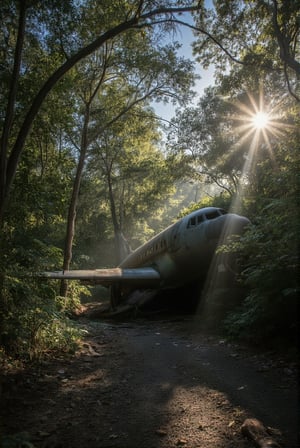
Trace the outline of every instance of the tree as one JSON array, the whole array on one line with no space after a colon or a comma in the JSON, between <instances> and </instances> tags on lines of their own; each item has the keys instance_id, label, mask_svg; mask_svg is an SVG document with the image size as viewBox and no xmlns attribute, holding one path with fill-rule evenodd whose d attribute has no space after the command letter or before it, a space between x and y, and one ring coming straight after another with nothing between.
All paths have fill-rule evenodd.
<instances>
[{"instance_id":1,"label":"tree","mask_svg":"<svg viewBox=\"0 0 300 448\"><path fill-rule=\"evenodd\" d=\"M72 248L75 231L75 222L79 191L89 147L94 140L101 137L101 133L111 126L139 104L149 103L151 99L157 98L161 101L165 101L170 97L174 101L186 101L189 95L190 86L193 80L192 63L185 59L176 57L177 45L166 45L157 49L152 47L151 36L139 35L135 33L127 38L113 39L110 46L106 45L102 52L98 51L93 57L88 58L77 67L78 79L74 79L74 85L78 84L78 93L80 100L83 104L83 119L77 114L79 123L83 122L77 138L72 137L72 142L79 140L79 156L72 196L69 208L63 267L64 271L69 269L72 256ZM114 211L113 194L110 194L111 202L112 217L117 241L116 250L124 255L122 248L125 242L117 223ZM65 296L67 289L66 282L62 282L61 295ZM155 121L153 113L149 110L149 116Z\"/></svg>"},{"instance_id":2,"label":"tree","mask_svg":"<svg viewBox=\"0 0 300 448\"><path fill-rule=\"evenodd\" d=\"M181 111L174 122L175 126L170 136L169 146L175 154L180 156L192 175L200 172L211 181L215 178L231 191L239 193L239 202L231 200L228 209L233 207L250 218L253 225L238 244L234 242L223 250L236 251L242 273L240 281L245 290L245 297L240 306L228 315L225 330L234 337L244 337L258 342L280 337L287 338L294 343L297 332L297 295L299 288L297 277L299 263L296 251L299 229L298 201L299 191L299 117L298 98L295 89L300 70L296 61L296 43L299 32L296 2L257 1L229 2L216 2L211 21L205 11L198 18L197 27L199 32L194 48L199 62L207 65L214 63L217 71L216 86L207 90L197 106ZM256 124L257 112L266 115L265 127ZM217 196L210 202L217 206L221 198Z\"/></svg>"},{"instance_id":3,"label":"tree","mask_svg":"<svg viewBox=\"0 0 300 448\"><path fill-rule=\"evenodd\" d=\"M237 139L233 129L233 121L231 117L233 106L223 101L217 88L211 88L206 90L205 94L199 101L198 105L178 112L169 129L168 140L167 146L169 151L178 156L181 162L184 175L198 183L201 182L215 185L217 191L227 192L231 197L237 193L239 185L238 179L240 175L243 164L243 155L246 149L242 146L233 153L232 148L236 145Z\"/></svg>"},{"instance_id":4,"label":"tree","mask_svg":"<svg viewBox=\"0 0 300 448\"><path fill-rule=\"evenodd\" d=\"M19 21L12 74L7 103L5 121L2 130L0 160L0 222L2 222L4 210L9 197L11 186L15 177L21 155L28 135L31 129L32 124L48 94L67 72L73 68L78 62L92 53L113 38L131 29L151 28L157 24L171 25L175 14L187 11L197 10L198 6L180 6L171 2L163 5L158 2L154 5L146 1L137 1L130 5L126 2L119 4L117 9L110 3L107 10L110 15L110 22L106 15L103 21L106 25L106 29L101 31L97 36L98 27L95 26L96 32L84 46L78 48L69 55L64 55L65 59L62 63L58 60L57 67L48 78L43 79L38 92L33 94L31 102L20 123L16 136L11 135L12 125L16 108L17 91L21 74L24 68L22 64L22 54L26 40L26 15L32 14L36 19L39 14L39 2L27 3L23 1L12 1L9 6L18 11ZM97 23L101 23L106 10L98 8L96 17ZM85 12L85 3L79 8L83 19ZM51 13L51 8L46 10ZM46 8L50 8L47 2ZM58 41L62 36L58 36ZM40 32L39 37L43 36Z\"/></svg>"},{"instance_id":5,"label":"tree","mask_svg":"<svg viewBox=\"0 0 300 448\"><path fill-rule=\"evenodd\" d=\"M240 1L236 0L229 2L222 0L215 3L215 8L209 10L203 8L197 19L195 33L197 38L194 47L194 51L201 63L205 66L213 64L220 79L227 75L229 66L236 72L237 66L246 76L250 69L253 73L257 72L261 79L271 75L283 78L290 93L293 97L299 100L296 91L297 82L300 72L300 64L296 60L298 48L299 35L298 8L297 2L293 0L283 1L271 0L273 1L258 0Z\"/></svg>"},{"instance_id":6,"label":"tree","mask_svg":"<svg viewBox=\"0 0 300 448\"><path fill-rule=\"evenodd\" d=\"M87 64L84 65L84 85L83 82L83 76L78 74L79 82L78 88L81 89L78 93L82 103L83 114L82 122L82 127L80 134L79 155L75 176L73 184L72 193L68 210L67 227L66 232L64 253L63 270L69 270L72 257L72 249L75 232L75 224L79 192L89 146L90 142L89 129L92 105L95 98L106 78L106 73L108 66L108 58L107 51L104 51L100 57L95 57L95 61L89 65L89 70L87 70ZM65 297L67 294L67 281L61 281L60 295ZM71 142L76 142L73 138Z\"/></svg>"},{"instance_id":7,"label":"tree","mask_svg":"<svg viewBox=\"0 0 300 448\"><path fill-rule=\"evenodd\" d=\"M156 129L156 124L151 115L139 105L134 107L129 112L100 134L93 144L93 154L89 162L89 175L103 179L106 184L106 189L114 232L116 255L116 261L119 262L128 254L127 245L124 234L129 238L133 236L137 239L137 229L136 222L145 220L145 211L149 212L163 195L167 193L172 183L168 175L166 165L163 156L155 146L158 136Z\"/></svg>"}]
</instances>

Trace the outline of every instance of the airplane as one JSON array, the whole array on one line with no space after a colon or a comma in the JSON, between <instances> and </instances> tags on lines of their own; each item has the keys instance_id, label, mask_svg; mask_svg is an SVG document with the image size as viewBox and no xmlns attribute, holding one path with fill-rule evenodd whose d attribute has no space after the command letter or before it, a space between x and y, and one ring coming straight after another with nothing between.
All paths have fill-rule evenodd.
<instances>
[{"instance_id":1,"label":"airplane","mask_svg":"<svg viewBox=\"0 0 300 448\"><path fill-rule=\"evenodd\" d=\"M224 244L226 238L234 235L241 236L250 222L246 217L228 212L221 208L215 207L205 207L192 212L168 227L129 254L116 268L88 270L77 270L46 272L41 275L50 279L79 280L92 284L99 284L110 288L110 300L111 310L115 311L119 305L129 304L129 308L136 305L136 298L130 299L134 295L134 291L144 289L156 291L174 289L190 285L204 278L208 271L217 249L220 245ZM231 267L223 265L225 259L224 256L218 270L223 271Z\"/></svg>"}]
</instances>

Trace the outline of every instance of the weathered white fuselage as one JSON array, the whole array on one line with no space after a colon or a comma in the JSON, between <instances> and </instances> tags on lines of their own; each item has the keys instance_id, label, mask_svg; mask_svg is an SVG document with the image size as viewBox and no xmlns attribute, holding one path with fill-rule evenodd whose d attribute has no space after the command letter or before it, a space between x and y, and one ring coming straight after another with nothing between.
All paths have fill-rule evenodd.
<instances>
[{"instance_id":1,"label":"weathered white fuselage","mask_svg":"<svg viewBox=\"0 0 300 448\"><path fill-rule=\"evenodd\" d=\"M186 216L157 235L149 241L137 249L124 260L120 265L121 268L134 268L146 266L156 269L160 274L161 279L160 284L161 287L176 287L195 280L200 276L208 269L214 255L217 246L222 245L227 237L234 234L240 235L245 227L249 222L248 218L234 214L228 214L224 210L213 207L208 207L196 211Z\"/></svg>"}]
</instances>

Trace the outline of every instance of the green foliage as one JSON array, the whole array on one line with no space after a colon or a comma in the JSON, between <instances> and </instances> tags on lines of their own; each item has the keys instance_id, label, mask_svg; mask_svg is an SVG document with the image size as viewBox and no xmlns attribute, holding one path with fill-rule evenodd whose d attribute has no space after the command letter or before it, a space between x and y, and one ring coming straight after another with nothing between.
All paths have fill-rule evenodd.
<instances>
[{"instance_id":1,"label":"green foliage","mask_svg":"<svg viewBox=\"0 0 300 448\"><path fill-rule=\"evenodd\" d=\"M62 264L62 250L59 246L65 223L63 215L69 183L68 169L73 167L72 161L66 152L57 153L53 147L48 148L49 159L45 158L42 164L39 156L33 146L27 157L23 159L14 187L1 235L0 286L0 324L1 330L0 345L6 354L23 359L38 358L51 351L64 351L73 350L80 335L79 331L70 320L68 316L78 307L80 294L87 289L74 284L72 288L72 293L63 304L58 294L58 284L49 282L37 277L38 272L55 269ZM41 141L41 148L45 142Z\"/></svg>"},{"instance_id":2,"label":"green foliage","mask_svg":"<svg viewBox=\"0 0 300 448\"><path fill-rule=\"evenodd\" d=\"M79 337L80 332L69 319L68 315L79 306L79 297L74 294L63 303L61 298L57 296L56 286L52 285L40 278L36 277L37 273L43 266L47 257L49 263L53 263L53 259L57 259L55 247L52 253L48 247L42 252L40 243L38 254L32 247L29 253L23 247L5 256L6 266L1 265L1 300L0 317L1 329L0 344L6 353L23 359L40 357L50 351L65 351L74 350ZM35 254L35 263L32 262ZM77 293L81 292L77 287Z\"/></svg>"},{"instance_id":3,"label":"green foliage","mask_svg":"<svg viewBox=\"0 0 300 448\"><path fill-rule=\"evenodd\" d=\"M287 337L295 335L295 325L298 223L297 203L299 170L297 109L285 93L294 91L296 66L295 54L298 35L296 2L278 2L277 16L272 15L275 2L219 0L211 12L202 5L198 21L199 26L215 38L209 40L207 33L199 34L194 49L203 67L215 63L218 85L207 90L197 106L180 110L169 134L168 153L158 150L161 138L153 111L149 106L151 101L185 104L189 101L194 78L192 62L177 56L178 43L162 45L166 40L163 27L156 33L153 27L131 29L109 41L92 55L83 59L64 76L49 93L33 122L30 135L25 132L26 143L10 194L0 240L0 315L2 352L23 358L39 357L50 351L71 350L80 334L69 318L87 289L71 282L67 299L58 296L58 284L35 278L32 274L41 271L56 269L62 265L67 214L82 136L83 118L82 107L93 97L86 143L89 151L80 190L78 217L73 253L73 265L102 266L113 263L112 248L114 230L122 230L135 246L153 234L155 227L162 227L175 210L163 205L174 190L174 182L182 179L199 183L205 188L214 184L216 197L206 197L182 211L181 216L197 208L215 205L232 211L232 200L237 197L239 207L233 210L249 217L254 224L243 239L231 248L238 253L242 271L241 282L247 290L247 296L241 308L227 318L227 331L232 335L258 339L274 337L279 331ZM21 67L17 87L17 96L9 122L9 137L3 159L11 153L16 136L37 92L57 68L101 34L132 16L140 2L117 1L87 2L49 0L28 3ZM12 76L18 21L17 0L6 0L0 7L2 27L0 33L1 71L1 116L5 117ZM244 128L238 129L237 122L246 107L253 106L252 99L269 106L279 124L274 135L267 130L268 140L260 140L253 157L251 170L244 171L254 137L253 132L243 139ZM113 229L111 216L113 206L115 220ZM145 8L152 8L152 2L144 2ZM262 101L261 79L265 96ZM99 81L102 89L94 90Z\"/></svg>"},{"instance_id":4,"label":"green foliage","mask_svg":"<svg viewBox=\"0 0 300 448\"><path fill-rule=\"evenodd\" d=\"M91 255L95 247L98 247L99 254L96 258L98 266L102 266L106 263L113 263L112 254L107 254L107 243L113 240L115 230L121 230L133 247L137 246L145 237L148 216L156 210L157 204L165 198L173 189L173 178L166 160L157 146L159 135L157 128L157 122L153 120L151 110L146 110L139 105L135 105L130 111L125 114L116 122L96 136L92 146L87 168L88 176L84 179L78 215L78 244L82 251ZM109 99L110 104L116 101L116 108L121 107L123 100L121 87L117 84ZM86 246L82 246L93 237L92 251ZM106 114L112 113L107 106Z\"/></svg>"},{"instance_id":5,"label":"green foliage","mask_svg":"<svg viewBox=\"0 0 300 448\"><path fill-rule=\"evenodd\" d=\"M208 196L202 198L200 202L194 203L192 204L188 207L182 210L183 211L179 214L179 218L180 218L192 212L201 208L208 207L217 207L222 208L228 211L229 211L230 207L231 207L232 199L230 195L225 193L224 193L217 196L212 197Z\"/></svg>"},{"instance_id":6,"label":"green foliage","mask_svg":"<svg viewBox=\"0 0 300 448\"><path fill-rule=\"evenodd\" d=\"M35 445L29 440L31 439L30 435L26 432L22 432L12 435L0 435L0 444L1 448L35 448Z\"/></svg>"},{"instance_id":7,"label":"green foliage","mask_svg":"<svg viewBox=\"0 0 300 448\"><path fill-rule=\"evenodd\" d=\"M288 83L288 89L294 97L300 69L300 65L296 60L299 37L299 6L296 1L292 0L277 2L268 2L257 0L237 1L218 0L215 4L213 9L204 7L203 11L197 20L200 28L206 32L198 34L194 49L199 61L207 67L213 63L219 82L227 78L227 93L230 87L235 90L244 90L245 82L256 84L259 79L263 79L266 87L270 82L273 86L280 80L286 79ZM208 39L206 33L210 34L214 39ZM228 77L228 67L233 69Z\"/></svg>"},{"instance_id":8,"label":"green foliage","mask_svg":"<svg viewBox=\"0 0 300 448\"><path fill-rule=\"evenodd\" d=\"M239 181L245 160L245 146L237 144L238 136L236 129L236 123L233 119L234 105L230 102L225 100L221 94L220 86L206 89L205 93L200 99L197 105L178 112L169 129L168 142L168 150L179 157L182 166L181 170L186 170L186 178L191 178L200 183L214 185L218 191L226 192L233 196L237 193Z\"/></svg>"},{"instance_id":9,"label":"green foliage","mask_svg":"<svg viewBox=\"0 0 300 448\"><path fill-rule=\"evenodd\" d=\"M36 281L34 282L18 278L7 278L6 281L7 286L4 291L6 295L2 297L3 301L0 312L1 331L0 342L1 346L6 354L23 360L40 358L50 353L65 352L74 351L81 336L81 331L67 315L75 310L78 305L73 296L71 300L66 299L63 305L61 298L54 295L52 290L53 298L49 297L49 291L36 285ZM38 292L43 295L37 296Z\"/></svg>"},{"instance_id":10,"label":"green foliage","mask_svg":"<svg viewBox=\"0 0 300 448\"><path fill-rule=\"evenodd\" d=\"M239 278L239 282L244 289L245 297L241 304L229 313L224 322L224 329L227 335L236 339L243 339L255 343L260 343L276 345L280 341L284 344L297 345L299 302L298 304L299 285L297 281L297 275L299 268L298 260L290 236L284 239L285 246L279 254L276 240L264 233L261 223L251 228L240 241L236 241L220 249L220 252L226 252L235 253L242 271Z\"/></svg>"},{"instance_id":11,"label":"green foliage","mask_svg":"<svg viewBox=\"0 0 300 448\"><path fill-rule=\"evenodd\" d=\"M243 269L240 280L248 292L244 301L240 308L226 319L225 328L229 335L246 339L257 342L264 341L276 341L280 338L296 344L297 340L297 331L299 306L298 301L299 286L298 279L299 263L297 249L297 244L300 229L296 203L289 198L273 199L260 213L253 224L242 239L239 244L235 243L235 248L239 253L239 260Z\"/></svg>"}]
</instances>

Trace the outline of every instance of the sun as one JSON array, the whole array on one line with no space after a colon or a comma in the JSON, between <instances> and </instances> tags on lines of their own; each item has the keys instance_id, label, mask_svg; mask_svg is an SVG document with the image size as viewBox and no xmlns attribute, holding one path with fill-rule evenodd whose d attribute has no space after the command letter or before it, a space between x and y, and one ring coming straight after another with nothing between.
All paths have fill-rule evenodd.
<instances>
[{"instance_id":1,"label":"sun","mask_svg":"<svg viewBox=\"0 0 300 448\"><path fill-rule=\"evenodd\" d=\"M226 100L231 104L231 111L228 116L232 126L231 130L232 142L232 146L226 157L233 157L235 153L243 153L244 162L241 168L240 181L246 185L249 180L252 173L256 167L257 161L268 156L271 160L273 164L276 164L276 142L283 137L289 126L283 119L281 111L281 103L276 102L274 98L265 99L262 86L254 95L246 91L235 99Z\"/></svg>"},{"instance_id":2,"label":"sun","mask_svg":"<svg viewBox=\"0 0 300 448\"><path fill-rule=\"evenodd\" d=\"M244 101L238 100L234 103L237 112L231 116L232 120L239 124L234 128L236 135L239 135L238 143L243 144L248 141L252 147L255 146L256 150L263 144L268 147L270 154L272 154L272 140L283 135L286 126L281 120L275 107L265 102L263 94L261 89L255 99L250 93L246 92L246 97Z\"/></svg>"},{"instance_id":3,"label":"sun","mask_svg":"<svg viewBox=\"0 0 300 448\"><path fill-rule=\"evenodd\" d=\"M251 120L254 128L260 130L267 128L270 122L270 121L268 113L267 113L263 111L257 111L253 116Z\"/></svg>"}]
</instances>

